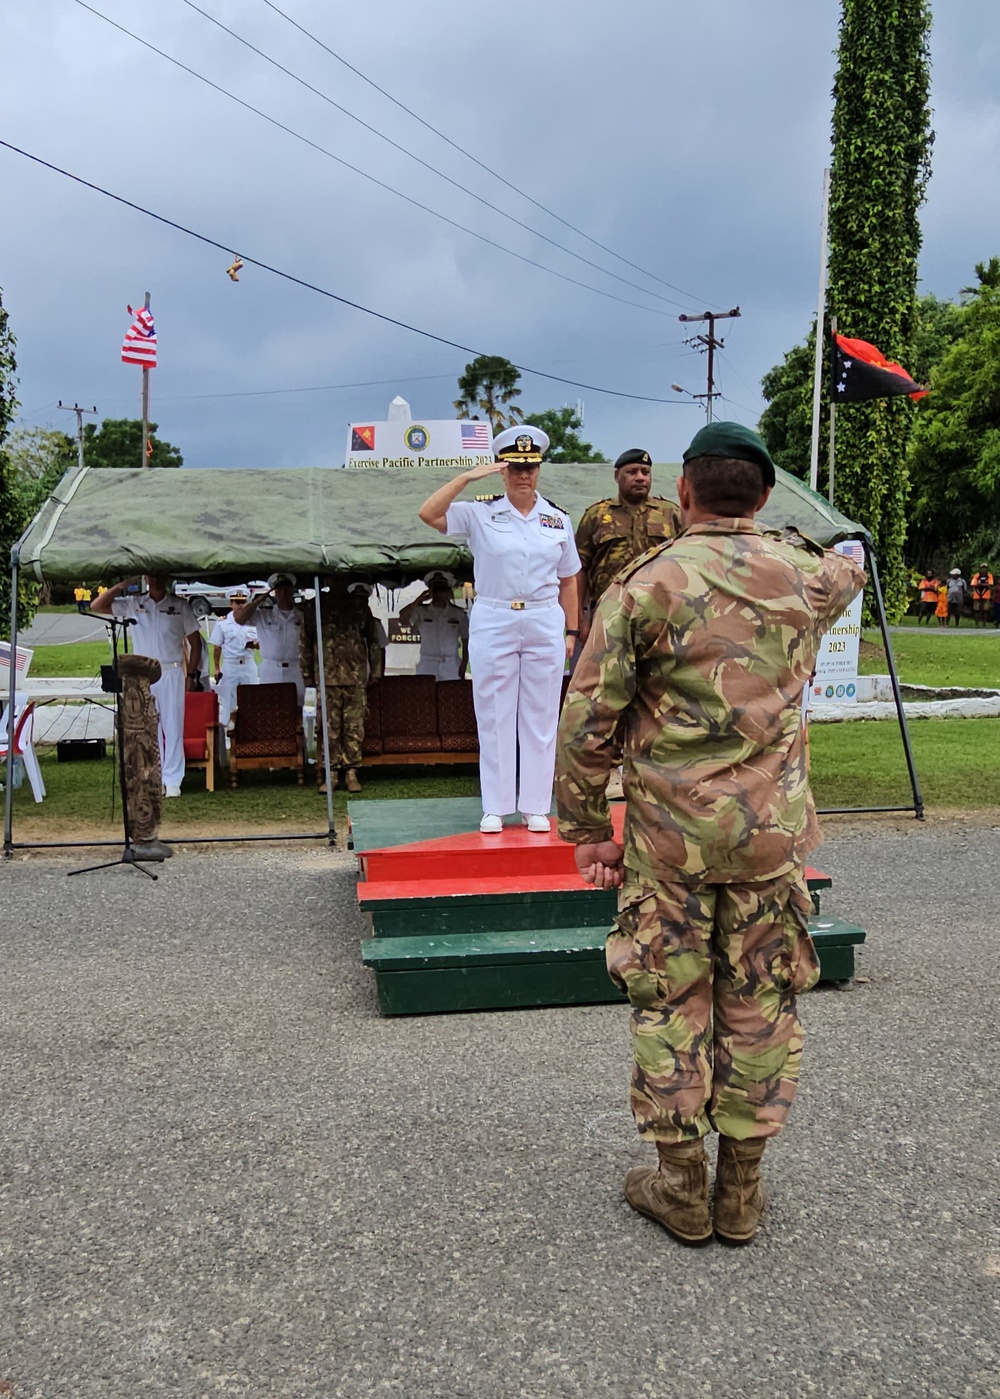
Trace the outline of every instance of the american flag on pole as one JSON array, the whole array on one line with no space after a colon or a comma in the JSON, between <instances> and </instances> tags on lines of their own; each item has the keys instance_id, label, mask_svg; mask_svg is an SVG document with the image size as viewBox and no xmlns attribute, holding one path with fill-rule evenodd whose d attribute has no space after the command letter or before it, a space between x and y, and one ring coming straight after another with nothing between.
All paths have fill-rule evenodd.
<instances>
[{"instance_id":1,"label":"american flag on pole","mask_svg":"<svg viewBox=\"0 0 1000 1399\"><path fill-rule=\"evenodd\" d=\"M484 422L462 422L461 427L461 443L464 450L489 452L492 447L492 439L488 424Z\"/></svg>"},{"instance_id":2,"label":"american flag on pole","mask_svg":"<svg viewBox=\"0 0 1000 1399\"><path fill-rule=\"evenodd\" d=\"M149 308L141 307L134 311L132 307L127 306L128 313L134 316L133 322L126 334L121 351L121 359L123 363L140 365L145 368L157 367L157 343L153 317Z\"/></svg>"}]
</instances>

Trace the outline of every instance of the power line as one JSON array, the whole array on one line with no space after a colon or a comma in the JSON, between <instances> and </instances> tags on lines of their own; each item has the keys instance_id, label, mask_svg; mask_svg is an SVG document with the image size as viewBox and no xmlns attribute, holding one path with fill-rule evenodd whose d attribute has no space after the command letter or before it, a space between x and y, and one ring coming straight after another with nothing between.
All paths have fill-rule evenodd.
<instances>
[{"instance_id":1,"label":"power line","mask_svg":"<svg viewBox=\"0 0 1000 1399\"><path fill-rule=\"evenodd\" d=\"M417 327L363 305L243 253L244 264L257 267L295 285L402 329L476 357L484 352ZM66 170L0 138L0 146L162 224L229 255L233 246L231 242L224 243L198 232ZM571 380L523 365L514 364L519 371L573 387L631 400L663 404L679 404L684 400L637 395Z\"/></svg>"},{"instance_id":2,"label":"power line","mask_svg":"<svg viewBox=\"0 0 1000 1399\"><path fill-rule=\"evenodd\" d=\"M599 241L534 198L438 129L385 89L295 20L271 0L262 0L265 5L397 107L476 165L543 212L603 251L647 277L673 290L690 301L706 303L705 298L699 297L645 269Z\"/></svg>"},{"instance_id":3,"label":"power line","mask_svg":"<svg viewBox=\"0 0 1000 1399\"><path fill-rule=\"evenodd\" d=\"M445 223L525 263L581 288L615 301L658 316L669 317L670 313L649 307L588 284L526 256L470 228L386 183L258 108L120 24L82 0L74 0L78 5L149 50L259 117L347 169Z\"/></svg>"},{"instance_id":4,"label":"power line","mask_svg":"<svg viewBox=\"0 0 1000 1399\"><path fill-rule=\"evenodd\" d=\"M494 204L390 137L287 67L195 3L195 0L182 0L183 3L268 63L375 136L499 216L595 270L666 304L678 306L682 304L604 267L527 224L500 206Z\"/></svg>"}]
</instances>

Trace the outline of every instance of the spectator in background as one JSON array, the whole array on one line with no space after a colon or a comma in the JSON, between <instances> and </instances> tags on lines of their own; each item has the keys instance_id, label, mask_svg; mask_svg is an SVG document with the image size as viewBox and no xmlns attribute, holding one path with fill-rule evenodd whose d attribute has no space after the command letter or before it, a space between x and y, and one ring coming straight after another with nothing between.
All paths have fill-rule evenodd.
<instances>
[{"instance_id":1,"label":"spectator in background","mask_svg":"<svg viewBox=\"0 0 1000 1399\"><path fill-rule=\"evenodd\" d=\"M209 637L213 658L213 670L219 702L219 718L222 725L228 725L233 710L238 707L237 689L241 685L258 683L258 673L254 652L257 647L257 635L254 627L240 624L236 619L236 610L247 602L248 594L244 587L230 590L231 611L216 622Z\"/></svg>"},{"instance_id":2,"label":"spectator in background","mask_svg":"<svg viewBox=\"0 0 1000 1399\"><path fill-rule=\"evenodd\" d=\"M994 583L994 578L987 564L983 562L971 581L971 593L974 625L978 628L987 626L991 617Z\"/></svg>"},{"instance_id":3,"label":"spectator in background","mask_svg":"<svg viewBox=\"0 0 1000 1399\"><path fill-rule=\"evenodd\" d=\"M948 614L948 620L954 619L956 629L960 626L961 620L969 594L969 587L959 568L954 568L950 571L947 586Z\"/></svg>"},{"instance_id":4,"label":"spectator in background","mask_svg":"<svg viewBox=\"0 0 1000 1399\"><path fill-rule=\"evenodd\" d=\"M303 623L303 612L294 602L295 574L279 571L268 578L268 593L257 593L241 606L233 606L233 616L239 624L255 624L260 655L259 679L261 684L280 683L296 683L299 705L304 702L304 685L300 662L300 642Z\"/></svg>"},{"instance_id":5,"label":"spectator in background","mask_svg":"<svg viewBox=\"0 0 1000 1399\"><path fill-rule=\"evenodd\" d=\"M935 613L938 600L938 592L940 585L940 580L928 572L921 577L917 586L919 597L917 615L919 624L928 624Z\"/></svg>"},{"instance_id":6,"label":"spectator in background","mask_svg":"<svg viewBox=\"0 0 1000 1399\"><path fill-rule=\"evenodd\" d=\"M937 592L937 602L935 612L935 616L938 622L938 627L946 627L948 619L948 585L943 582L939 585Z\"/></svg>"}]
</instances>

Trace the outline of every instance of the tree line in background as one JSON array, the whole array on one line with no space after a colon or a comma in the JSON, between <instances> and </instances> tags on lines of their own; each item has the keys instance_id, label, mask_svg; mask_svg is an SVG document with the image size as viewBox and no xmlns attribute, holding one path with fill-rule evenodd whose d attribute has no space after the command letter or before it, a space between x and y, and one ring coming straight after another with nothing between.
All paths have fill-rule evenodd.
<instances>
[{"instance_id":1,"label":"tree line in background","mask_svg":"<svg viewBox=\"0 0 1000 1399\"><path fill-rule=\"evenodd\" d=\"M460 418L484 419L488 421L493 435L507 427L526 422L543 430L550 437L549 462L598 463L608 460L578 435L584 424L576 409L568 406L526 413L514 400L521 396L520 372L512 362L501 356L481 355L469 363L458 380L459 394L453 405Z\"/></svg>"},{"instance_id":2,"label":"tree line in background","mask_svg":"<svg viewBox=\"0 0 1000 1399\"><path fill-rule=\"evenodd\" d=\"M897 400L905 426L898 477L901 509L906 519L905 559L911 567L940 572L955 565L968 569L985 562L1000 562L1000 256L975 265L975 282L960 289L958 300L943 300L932 294L917 298L913 332L905 366L914 379L932 391L915 405ZM815 324L806 340L793 348L762 379L762 391L768 404L758 426L778 466L805 481L809 473ZM848 404L838 410L836 427L837 459L835 487L840 473L842 428L864 404ZM826 490L828 416L821 419L820 488ZM837 486L837 504L853 514ZM861 511L854 516L867 523Z\"/></svg>"}]
</instances>

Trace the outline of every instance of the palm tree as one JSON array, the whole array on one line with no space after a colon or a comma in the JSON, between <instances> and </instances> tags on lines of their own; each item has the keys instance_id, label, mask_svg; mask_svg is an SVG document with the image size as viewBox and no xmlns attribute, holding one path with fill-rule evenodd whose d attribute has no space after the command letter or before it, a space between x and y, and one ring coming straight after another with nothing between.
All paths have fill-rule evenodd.
<instances>
[{"instance_id":1,"label":"palm tree","mask_svg":"<svg viewBox=\"0 0 1000 1399\"><path fill-rule=\"evenodd\" d=\"M525 420L523 410L511 401L522 394L518 384L520 375L515 365L501 356L481 355L467 365L458 382L461 397L453 402L458 416L478 419L482 414L489 420L494 435L505 427L512 426Z\"/></svg>"},{"instance_id":2,"label":"palm tree","mask_svg":"<svg viewBox=\"0 0 1000 1399\"><path fill-rule=\"evenodd\" d=\"M992 256L988 263L980 262L975 265L975 271L978 281L977 285L960 288L960 296L976 297L984 288L1000 289L1000 257Z\"/></svg>"}]
</instances>

